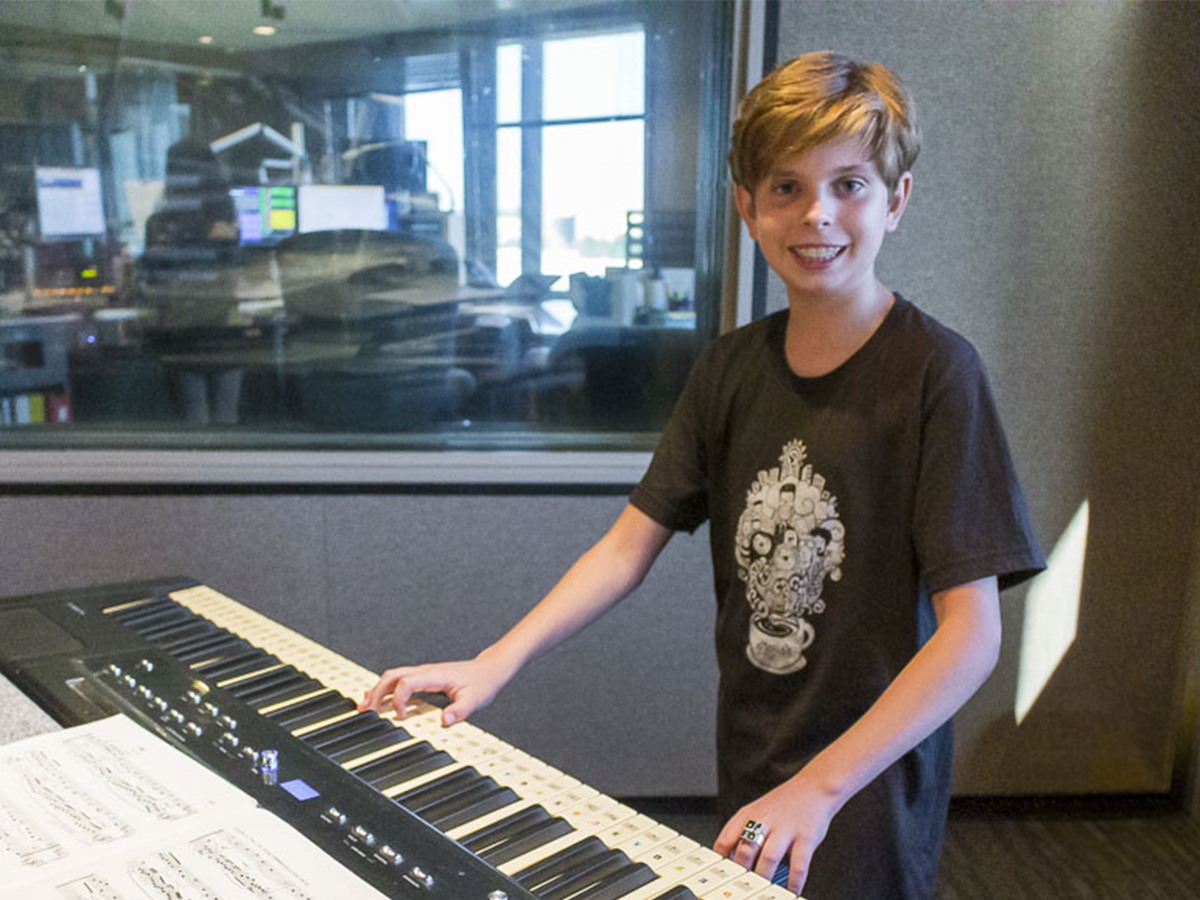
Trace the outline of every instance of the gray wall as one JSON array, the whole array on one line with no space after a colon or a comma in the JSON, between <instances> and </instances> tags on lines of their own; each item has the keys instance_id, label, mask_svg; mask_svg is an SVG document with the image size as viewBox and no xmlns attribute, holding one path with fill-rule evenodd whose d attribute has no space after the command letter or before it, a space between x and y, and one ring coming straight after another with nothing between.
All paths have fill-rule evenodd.
<instances>
[{"instance_id":1,"label":"gray wall","mask_svg":"<svg viewBox=\"0 0 1200 900\"><path fill-rule=\"evenodd\" d=\"M1049 551L1083 500L1090 502L1091 522L1077 639L1027 719L1018 728L1013 715L1024 593L1005 595L1006 642L999 672L960 717L958 789L987 792L1163 791L1169 784L1180 719L1183 661L1200 651L1183 629L1195 595L1200 403L1200 318L1197 314L1200 196L1195 168L1200 141L1200 6L1195 4L1039 3L782 3L779 60L823 48L892 66L912 89L922 114L925 144L915 168L915 193L899 232L886 241L880 267L882 280L973 340L987 363L1042 542ZM784 302L781 284L770 289L774 305Z\"/></svg>"},{"instance_id":2,"label":"gray wall","mask_svg":"<svg viewBox=\"0 0 1200 900\"><path fill-rule=\"evenodd\" d=\"M348 496L163 496L0 497L0 596L173 575L193 577L377 671L397 664L457 658L475 653L520 617L615 519L625 502L622 497L352 495ZM629 796L711 794L714 790L712 737L716 674L709 633L713 601L706 532L675 537L638 593L582 636L535 662L474 722L605 792Z\"/></svg>"},{"instance_id":3,"label":"gray wall","mask_svg":"<svg viewBox=\"0 0 1200 900\"><path fill-rule=\"evenodd\" d=\"M1186 682L1184 661L1200 652L1185 626L1200 587L1196 509L1200 483L1197 275L1197 178L1200 6L1192 4L783 4L781 57L826 46L895 66L923 103L926 139L913 204L881 260L885 281L975 341L987 362L1039 532L1049 549L1085 497L1093 520L1077 639L1029 717L1017 728L1012 711L1025 594L1005 597L1006 642L999 672L959 718L959 792L1039 793L1166 789L1183 708L1196 708L1199 675ZM0 595L175 573L190 574L375 668L401 661L471 653L533 602L619 512L620 497L489 496L209 496L0 496ZM490 729L610 793L636 795L711 792L711 710L714 670L708 635L712 600L706 540L676 537L645 587L612 617L534 666L479 720Z\"/></svg>"}]
</instances>

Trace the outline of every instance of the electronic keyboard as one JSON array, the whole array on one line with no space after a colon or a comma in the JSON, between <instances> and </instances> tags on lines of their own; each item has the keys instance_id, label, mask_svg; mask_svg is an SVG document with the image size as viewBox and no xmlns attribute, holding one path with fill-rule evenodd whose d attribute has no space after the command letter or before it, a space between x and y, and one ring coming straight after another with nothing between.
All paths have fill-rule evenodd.
<instances>
[{"instance_id":1,"label":"electronic keyboard","mask_svg":"<svg viewBox=\"0 0 1200 900\"><path fill-rule=\"evenodd\" d=\"M420 701L410 704L405 717L357 710L355 699L378 680L376 674L206 586L186 579L167 579L0 600L0 671L65 726L123 712L245 791L383 894L405 900L797 900L795 895L467 722L443 729L436 707Z\"/></svg>"}]
</instances>

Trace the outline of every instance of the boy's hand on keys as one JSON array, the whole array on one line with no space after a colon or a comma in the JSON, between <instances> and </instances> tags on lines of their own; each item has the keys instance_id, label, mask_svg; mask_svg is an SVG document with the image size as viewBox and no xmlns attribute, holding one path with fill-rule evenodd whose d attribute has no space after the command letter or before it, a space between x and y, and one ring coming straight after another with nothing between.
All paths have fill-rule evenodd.
<instances>
[{"instance_id":1,"label":"boy's hand on keys","mask_svg":"<svg viewBox=\"0 0 1200 900\"><path fill-rule=\"evenodd\" d=\"M787 889L798 896L803 888L813 853L824 839L830 822L841 804L828 792L808 783L803 770L794 777L755 801L742 808L725 824L714 846L716 851L771 881L782 862L788 862L790 866ZM758 843L743 838L752 835L757 831L763 836ZM761 824L761 829L747 828L753 823Z\"/></svg>"},{"instance_id":2,"label":"boy's hand on keys","mask_svg":"<svg viewBox=\"0 0 1200 900\"><path fill-rule=\"evenodd\" d=\"M448 726L466 719L475 711L489 705L512 675L499 663L480 657L471 660L392 668L385 671L375 685L365 693L357 709L381 712L389 702L400 719L405 718L407 706L414 693L443 693L453 701L442 711L442 724Z\"/></svg>"}]
</instances>

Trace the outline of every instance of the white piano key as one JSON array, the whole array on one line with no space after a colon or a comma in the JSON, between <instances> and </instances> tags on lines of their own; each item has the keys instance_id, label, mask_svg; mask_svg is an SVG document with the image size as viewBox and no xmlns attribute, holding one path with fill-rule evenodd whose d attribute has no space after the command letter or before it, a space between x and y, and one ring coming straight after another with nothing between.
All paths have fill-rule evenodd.
<instances>
[{"instance_id":1,"label":"white piano key","mask_svg":"<svg viewBox=\"0 0 1200 900\"><path fill-rule=\"evenodd\" d=\"M452 728L446 728L428 736L431 743L465 761L475 759L487 748L501 743L497 737L469 723L462 723Z\"/></svg>"},{"instance_id":2,"label":"white piano key","mask_svg":"<svg viewBox=\"0 0 1200 900\"><path fill-rule=\"evenodd\" d=\"M634 860L648 863L658 876L657 880L623 896L620 900L652 900L689 877L720 861L721 857L713 851L705 847L697 846L693 850L675 858L660 866L653 865L645 860Z\"/></svg>"},{"instance_id":3,"label":"white piano key","mask_svg":"<svg viewBox=\"0 0 1200 900\"><path fill-rule=\"evenodd\" d=\"M622 850L631 858L657 846L679 837L678 833L660 824L656 824L654 827L638 834L619 844L616 848Z\"/></svg>"},{"instance_id":4,"label":"white piano key","mask_svg":"<svg viewBox=\"0 0 1200 900\"><path fill-rule=\"evenodd\" d=\"M635 811L604 795L598 795L559 814L574 828L572 833L556 839L528 853L507 862L497 867L505 874L512 875L568 847L636 815Z\"/></svg>"},{"instance_id":5,"label":"white piano key","mask_svg":"<svg viewBox=\"0 0 1200 900\"><path fill-rule=\"evenodd\" d=\"M607 828L597 832L597 836L612 848L616 848L623 842L633 837L658 826L657 822L648 816L638 814L631 818L615 824Z\"/></svg>"},{"instance_id":6,"label":"white piano key","mask_svg":"<svg viewBox=\"0 0 1200 900\"><path fill-rule=\"evenodd\" d=\"M700 900L751 900L767 889L775 887L770 881L752 872L744 871L740 876L726 883L707 894L701 896Z\"/></svg>"},{"instance_id":7,"label":"white piano key","mask_svg":"<svg viewBox=\"0 0 1200 900\"><path fill-rule=\"evenodd\" d=\"M785 888L775 885L770 885L765 889L753 895L749 900L803 900L803 898L799 898Z\"/></svg>"},{"instance_id":8,"label":"white piano key","mask_svg":"<svg viewBox=\"0 0 1200 900\"><path fill-rule=\"evenodd\" d=\"M599 796L599 792L593 788L583 784L579 784L571 789L543 800L539 804L552 815L563 816L565 812L584 801Z\"/></svg>"},{"instance_id":9,"label":"white piano key","mask_svg":"<svg viewBox=\"0 0 1200 900\"><path fill-rule=\"evenodd\" d=\"M666 868L668 864L690 852L699 849L700 845L695 841L682 836L677 837L637 853L628 854L634 862L643 862L652 867L656 872Z\"/></svg>"},{"instance_id":10,"label":"white piano key","mask_svg":"<svg viewBox=\"0 0 1200 900\"><path fill-rule=\"evenodd\" d=\"M744 874L746 870L738 864L727 858L721 858L705 868L684 879L684 886L700 897Z\"/></svg>"}]
</instances>

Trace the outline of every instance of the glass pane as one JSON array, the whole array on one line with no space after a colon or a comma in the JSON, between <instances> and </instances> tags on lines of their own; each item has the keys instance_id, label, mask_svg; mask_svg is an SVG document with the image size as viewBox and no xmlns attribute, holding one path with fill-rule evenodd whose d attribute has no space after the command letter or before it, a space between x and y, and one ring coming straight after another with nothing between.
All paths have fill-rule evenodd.
<instances>
[{"instance_id":1,"label":"glass pane","mask_svg":"<svg viewBox=\"0 0 1200 900\"><path fill-rule=\"evenodd\" d=\"M426 190L437 197L437 208L446 212L462 211L461 200L463 196L463 142L461 90L454 89L408 94L405 99L404 139L408 141L423 144L426 167Z\"/></svg>"},{"instance_id":2,"label":"glass pane","mask_svg":"<svg viewBox=\"0 0 1200 900\"><path fill-rule=\"evenodd\" d=\"M643 30L623 33L547 40L544 46L544 83L543 117L548 120L620 115L641 115L645 108L645 38Z\"/></svg>"},{"instance_id":3,"label":"glass pane","mask_svg":"<svg viewBox=\"0 0 1200 900\"><path fill-rule=\"evenodd\" d=\"M496 110L498 123L512 123L520 120L522 111L521 96L521 76L523 49L520 44L502 44L497 48L496 69Z\"/></svg>"},{"instance_id":4,"label":"glass pane","mask_svg":"<svg viewBox=\"0 0 1200 900\"><path fill-rule=\"evenodd\" d=\"M608 268L626 266L626 233L628 216L644 209L644 125L641 120L547 127L543 131L543 220L542 271L563 276L556 286L567 289L566 276L575 273L603 276Z\"/></svg>"},{"instance_id":5,"label":"glass pane","mask_svg":"<svg viewBox=\"0 0 1200 900\"><path fill-rule=\"evenodd\" d=\"M521 145L521 130L513 128L504 128L497 131L497 155L496 178L497 200L497 253L496 278L500 285L510 285L522 273L522 247L521 194L522 184Z\"/></svg>"},{"instance_id":6,"label":"glass pane","mask_svg":"<svg viewBox=\"0 0 1200 900\"><path fill-rule=\"evenodd\" d=\"M0 3L0 46L11 91L0 91L0 446L93 447L649 447L674 402L694 354L719 321L719 248L697 244L698 222L722 221L725 193L718 146L726 141L728 85L716 83L729 26L727 4L584 2L418 5L393 25L375 3L320 0L291 5L271 37L251 32L262 23L257 4L231 5L221 18L192 13L164 20L158 5L82 3Z\"/></svg>"}]
</instances>

